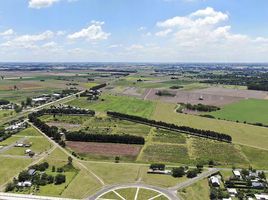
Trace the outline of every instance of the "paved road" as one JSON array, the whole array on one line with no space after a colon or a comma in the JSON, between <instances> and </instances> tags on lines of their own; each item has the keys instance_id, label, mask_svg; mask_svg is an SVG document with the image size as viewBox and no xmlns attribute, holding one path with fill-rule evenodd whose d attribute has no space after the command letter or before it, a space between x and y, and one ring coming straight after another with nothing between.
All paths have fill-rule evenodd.
<instances>
[{"instance_id":1,"label":"paved road","mask_svg":"<svg viewBox=\"0 0 268 200\"><path fill-rule=\"evenodd\" d=\"M132 183L134 184L111 185L104 187L99 191L95 194L87 198L87 200L95 200L102 195L111 191L124 188L128 188L132 187L137 188L143 188L157 191L158 192L169 198L171 200L180 200L177 196L175 192L172 192L167 189L162 188L160 187L148 185L140 183Z\"/></svg>"},{"instance_id":2,"label":"paved road","mask_svg":"<svg viewBox=\"0 0 268 200\"><path fill-rule=\"evenodd\" d=\"M20 194L6 193L0 193L0 200L75 200L73 199L62 198L54 197L47 197L41 196L25 195Z\"/></svg>"},{"instance_id":3,"label":"paved road","mask_svg":"<svg viewBox=\"0 0 268 200\"><path fill-rule=\"evenodd\" d=\"M201 180L208 177L209 176L221 170L217 169L218 168L212 168L214 169L209 169L209 171L206 171L200 174L196 177L191 179L188 179L187 181L180 183L175 186L168 188L168 189L172 191L176 191L182 189L191 185L199 181L200 180Z\"/></svg>"}]
</instances>

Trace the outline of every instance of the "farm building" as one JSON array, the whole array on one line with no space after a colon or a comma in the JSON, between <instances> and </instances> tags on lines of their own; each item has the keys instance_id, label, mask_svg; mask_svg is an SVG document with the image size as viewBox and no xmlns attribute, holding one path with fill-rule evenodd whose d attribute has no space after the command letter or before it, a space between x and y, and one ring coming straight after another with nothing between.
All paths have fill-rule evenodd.
<instances>
[{"instance_id":1,"label":"farm building","mask_svg":"<svg viewBox=\"0 0 268 200\"><path fill-rule=\"evenodd\" d=\"M18 182L17 186L22 187L31 187L32 185L33 184L29 181L26 181L22 182Z\"/></svg>"},{"instance_id":2,"label":"farm building","mask_svg":"<svg viewBox=\"0 0 268 200\"><path fill-rule=\"evenodd\" d=\"M236 189L232 188L227 188L228 193L232 196L236 196L238 194Z\"/></svg>"},{"instance_id":3,"label":"farm building","mask_svg":"<svg viewBox=\"0 0 268 200\"><path fill-rule=\"evenodd\" d=\"M29 175L32 176L36 173L36 170L34 169L29 169L28 172Z\"/></svg>"}]
</instances>

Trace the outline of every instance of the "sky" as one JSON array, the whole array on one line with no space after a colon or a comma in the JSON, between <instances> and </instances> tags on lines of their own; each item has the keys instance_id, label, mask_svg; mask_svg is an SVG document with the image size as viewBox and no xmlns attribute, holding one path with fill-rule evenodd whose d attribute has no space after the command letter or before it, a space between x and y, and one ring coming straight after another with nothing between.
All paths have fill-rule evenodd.
<instances>
[{"instance_id":1,"label":"sky","mask_svg":"<svg viewBox=\"0 0 268 200\"><path fill-rule=\"evenodd\" d=\"M268 62L268 0L136 0L0 0L0 62Z\"/></svg>"}]
</instances>

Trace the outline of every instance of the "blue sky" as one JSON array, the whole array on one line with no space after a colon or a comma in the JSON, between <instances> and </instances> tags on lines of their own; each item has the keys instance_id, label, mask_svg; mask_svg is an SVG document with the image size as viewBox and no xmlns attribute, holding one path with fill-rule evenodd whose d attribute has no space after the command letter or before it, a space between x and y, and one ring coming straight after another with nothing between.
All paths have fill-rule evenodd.
<instances>
[{"instance_id":1,"label":"blue sky","mask_svg":"<svg viewBox=\"0 0 268 200\"><path fill-rule=\"evenodd\" d=\"M8 1L2 0L0 4L0 61L122 61L189 62L268 62L268 0L263 0L254 1L250 0L128 0L12 0Z\"/></svg>"}]
</instances>

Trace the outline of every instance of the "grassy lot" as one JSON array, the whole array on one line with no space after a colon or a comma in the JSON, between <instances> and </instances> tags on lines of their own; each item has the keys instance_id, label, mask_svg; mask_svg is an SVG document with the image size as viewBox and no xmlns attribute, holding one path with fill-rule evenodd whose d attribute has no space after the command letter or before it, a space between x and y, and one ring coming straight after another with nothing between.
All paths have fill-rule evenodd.
<instances>
[{"instance_id":1,"label":"grassy lot","mask_svg":"<svg viewBox=\"0 0 268 200\"><path fill-rule=\"evenodd\" d=\"M33 161L30 159L11 158L5 157L0 157L0 161L1 165L0 170L0 185L4 184L5 183L11 179Z\"/></svg>"},{"instance_id":2,"label":"grassy lot","mask_svg":"<svg viewBox=\"0 0 268 200\"><path fill-rule=\"evenodd\" d=\"M227 165L232 166L236 164L237 165L248 166L248 162L246 157L242 154L239 148L232 144L225 143L203 139L192 138L191 140L192 150L192 158L196 159L197 160L203 161L206 163L210 160L211 160L215 161L221 165Z\"/></svg>"},{"instance_id":3,"label":"grassy lot","mask_svg":"<svg viewBox=\"0 0 268 200\"><path fill-rule=\"evenodd\" d=\"M154 110L155 106L156 105L152 102L148 101L144 101L140 99L130 97L122 96L106 95L102 95L101 99L104 101L100 100L96 101L98 102L89 102L86 98L82 98L76 99L68 103L70 105L85 108L93 109L93 110L105 112L109 110L112 111L120 112L128 114L141 116L146 117L150 117Z\"/></svg>"},{"instance_id":4,"label":"grassy lot","mask_svg":"<svg viewBox=\"0 0 268 200\"><path fill-rule=\"evenodd\" d=\"M186 142L186 138L184 134L182 134L175 132L170 131L162 129L156 129L156 133L153 136L153 137L152 141L155 142L168 143L185 144Z\"/></svg>"},{"instance_id":5,"label":"grassy lot","mask_svg":"<svg viewBox=\"0 0 268 200\"><path fill-rule=\"evenodd\" d=\"M152 118L158 120L165 121L170 123L174 123L179 125L183 125L192 127L207 130L211 130L228 134L232 136L233 142L255 147L259 147L264 148L268 150L268 133L267 128L260 127L244 124L233 122L220 120L212 119L191 115L182 114L174 112L176 105L167 103L162 103L158 102L156 108L156 109Z\"/></svg>"},{"instance_id":6,"label":"grassy lot","mask_svg":"<svg viewBox=\"0 0 268 200\"><path fill-rule=\"evenodd\" d=\"M188 187L181 191L179 191L179 195L185 200L208 200L210 199L209 196L210 191L207 178L202 180L194 184L193 185Z\"/></svg>"},{"instance_id":7,"label":"grassy lot","mask_svg":"<svg viewBox=\"0 0 268 200\"><path fill-rule=\"evenodd\" d=\"M236 103L230 104L225 106L220 110L215 112L209 113L212 115L217 118L229 120L234 121L238 120L239 122L256 123L262 123L266 125L268 125L268 119L267 115L268 111L268 100L253 99L249 99L247 100L242 100Z\"/></svg>"},{"instance_id":8,"label":"grassy lot","mask_svg":"<svg viewBox=\"0 0 268 200\"><path fill-rule=\"evenodd\" d=\"M135 193L136 195L137 188L126 188L122 189L119 189L115 191L117 192L123 197L126 199L134 199L135 197Z\"/></svg>"},{"instance_id":9,"label":"grassy lot","mask_svg":"<svg viewBox=\"0 0 268 200\"><path fill-rule=\"evenodd\" d=\"M15 113L15 112L11 110L0 110L0 120L6 117L8 117L16 114Z\"/></svg>"},{"instance_id":10,"label":"grassy lot","mask_svg":"<svg viewBox=\"0 0 268 200\"><path fill-rule=\"evenodd\" d=\"M143 151L140 159L145 162L164 162L177 163L181 163L185 164L190 163L189 155L188 154L188 150L186 146L184 145L164 144L163 143L155 144L152 143L152 144L147 145Z\"/></svg>"},{"instance_id":11,"label":"grassy lot","mask_svg":"<svg viewBox=\"0 0 268 200\"><path fill-rule=\"evenodd\" d=\"M1 142L0 141L0 146L7 146L12 144L19 140L21 137L18 137L12 136L10 137L5 140Z\"/></svg>"},{"instance_id":12,"label":"grassy lot","mask_svg":"<svg viewBox=\"0 0 268 200\"><path fill-rule=\"evenodd\" d=\"M262 169L268 169L268 151L245 146L241 146L241 149L242 151L246 156L250 162L253 168Z\"/></svg>"},{"instance_id":13,"label":"grassy lot","mask_svg":"<svg viewBox=\"0 0 268 200\"><path fill-rule=\"evenodd\" d=\"M4 152L4 154L11 155L25 155L25 150L27 149L31 149L37 155L38 155L44 152L50 150L48 149L52 148L52 144L46 139L43 137L39 137L41 138L28 138L26 141L33 144L31 145L33 146L25 148L21 147L13 147L10 149Z\"/></svg>"},{"instance_id":14,"label":"grassy lot","mask_svg":"<svg viewBox=\"0 0 268 200\"><path fill-rule=\"evenodd\" d=\"M88 169L92 170L98 176L107 184L124 183L132 183L138 180L139 171L141 166L137 165L126 164L108 163L98 163L88 162L84 162Z\"/></svg>"},{"instance_id":15,"label":"grassy lot","mask_svg":"<svg viewBox=\"0 0 268 200\"><path fill-rule=\"evenodd\" d=\"M42 136L35 128L31 127L28 128L23 130L18 133L16 133L16 136Z\"/></svg>"}]
</instances>

